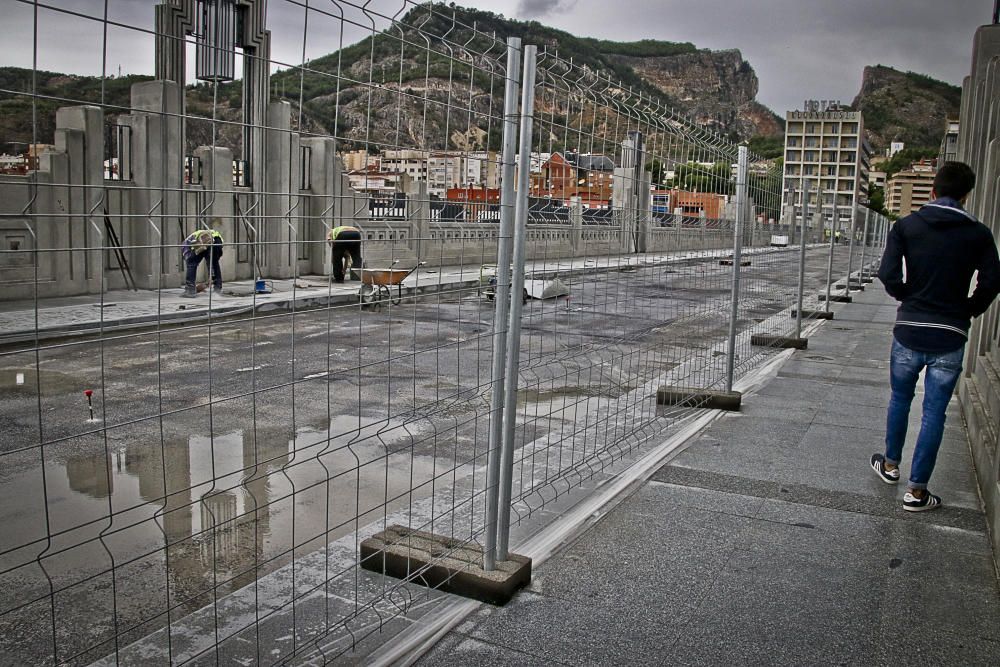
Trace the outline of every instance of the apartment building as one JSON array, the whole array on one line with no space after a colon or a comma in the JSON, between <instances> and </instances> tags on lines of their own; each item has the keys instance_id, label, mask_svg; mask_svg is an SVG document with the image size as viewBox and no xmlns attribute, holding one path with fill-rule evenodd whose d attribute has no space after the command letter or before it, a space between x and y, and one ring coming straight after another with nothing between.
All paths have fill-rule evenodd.
<instances>
[{"instance_id":1,"label":"apartment building","mask_svg":"<svg viewBox=\"0 0 1000 667\"><path fill-rule=\"evenodd\" d=\"M811 108L805 111L789 111L786 116L786 132L784 172L784 207L790 203L790 191L795 190L795 205L801 208L803 187L808 182L810 193L810 206L812 210L822 201L824 219L829 221L833 215L840 225L848 224L855 206L867 203L871 152L871 147L865 138L863 117L860 112L844 110L836 105L821 109L806 102Z\"/></svg>"},{"instance_id":2,"label":"apartment building","mask_svg":"<svg viewBox=\"0 0 1000 667\"><path fill-rule=\"evenodd\" d=\"M886 209L902 217L918 209L931 200L931 193L936 170L935 160L931 159L913 163L909 169L894 174L888 181L886 187Z\"/></svg>"}]
</instances>

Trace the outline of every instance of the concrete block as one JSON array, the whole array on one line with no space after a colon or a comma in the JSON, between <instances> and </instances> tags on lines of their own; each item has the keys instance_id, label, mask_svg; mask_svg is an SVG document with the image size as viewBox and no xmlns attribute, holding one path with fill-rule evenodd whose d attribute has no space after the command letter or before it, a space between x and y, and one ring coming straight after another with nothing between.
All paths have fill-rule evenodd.
<instances>
[{"instance_id":1,"label":"concrete block","mask_svg":"<svg viewBox=\"0 0 1000 667\"><path fill-rule=\"evenodd\" d=\"M786 349L793 348L791 349L805 350L808 346L808 339L799 337L788 337L775 335L759 334L753 334L751 337L751 345L781 348Z\"/></svg>"},{"instance_id":2,"label":"concrete block","mask_svg":"<svg viewBox=\"0 0 1000 667\"><path fill-rule=\"evenodd\" d=\"M506 604L517 591L531 582L531 558L513 554L505 561L497 562L495 570L487 572L482 569L483 553L479 545L423 531L412 530L403 526L393 525L362 542L360 548L361 566L367 570L406 580L427 587L497 605Z\"/></svg>"},{"instance_id":3,"label":"concrete block","mask_svg":"<svg viewBox=\"0 0 1000 667\"><path fill-rule=\"evenodd\" d=\"M733 258L729 257L730 258L724 258L719 260L719 265L728 266L733 266L734 262ZM751 260L747 259L741 259L740 266L743 267L752 265Z\"/></svg>"},{"instance_id":4,"label":"concrete block","mask_svg":"<svg viewBox=\"0 0 1000 667\"><path fill-rule=\"evenodd\" d=\"M845 295L831 295L830 300L831 302L846 303L851 303L853 300L851 296ZM818 298L819 301L826 301L826 294L821 294Z\"/></svg>"},{"instance_id":5,"label":"concrete block","mask_svg":"<svg viewBox=\"0 0 1000 667\"><path fill-rule=\"evenodd\" d=\"M688 407L695 407L733 411L739 411L741 406L742 393L730 391L711 391L697 388L681 387L660 387L657 392L657 405L674 405Z\"/></svg>"},{"instance_id":6,"label":"concrete block","mask_svg":"<svg viewBox=\"0 0 1000 667\"><path fill-rule=\"evenodd\" d=\"M834 313L829 311L804 309L803 308L802 313L803 318L821 319L828 320L834 319ZM797 310L792 310L790 314L793 317L797 317Z\"/></svg>"}]
</instances>

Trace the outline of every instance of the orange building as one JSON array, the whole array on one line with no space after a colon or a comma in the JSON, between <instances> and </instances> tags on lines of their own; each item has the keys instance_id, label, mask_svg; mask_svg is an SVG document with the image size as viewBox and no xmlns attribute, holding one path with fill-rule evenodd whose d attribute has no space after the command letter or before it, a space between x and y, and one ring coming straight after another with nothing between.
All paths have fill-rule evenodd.
<instances>
[{"instance_id":1,"label":"orange building","mask_svg":"<svg viewBox=\"0 0 1000 667\"><path fill-rule=\"evenodd\" d=\"M704 211L704 217L711 219L719 219L724 217L725 206L727 199L725 195L714 193L693 192L675 189L653 191L653 212L672 214L679 208L684 216L700 217Z\"/></svg>"}]
</instances>

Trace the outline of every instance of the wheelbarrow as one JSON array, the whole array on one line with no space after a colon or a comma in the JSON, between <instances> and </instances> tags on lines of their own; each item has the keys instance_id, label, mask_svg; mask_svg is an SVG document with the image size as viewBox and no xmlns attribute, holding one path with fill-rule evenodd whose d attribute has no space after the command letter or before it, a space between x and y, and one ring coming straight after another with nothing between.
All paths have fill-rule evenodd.
<instances>
[{"instance_id":1,"label":"wheelbarrow","mask_svg":"<svg viewBox=\"0 0 1000 667\"><path fill-rule=\"evenodd\" d=\"M359 291L359 299L362 304L373 304L389 301L394 305L400 305L402 298L402 282L425 262L420 262L415 266L409 269L398 269L394 267L399 261L395 260L389 268L363 268L359 270L362 284ZM391 289L392 285L398 287L394 293Z\"/></svg>"},{"instance_id":2,"label":"wheelbarrow","mask_svg":"<svg viewBox=\"0 0 1000 667\"><path fill-rule=\"evenodd\" d=\"M480 271L480 285L477 291L489 301L493 301L495 299L497 284L497 266L494 264L482 264ZM528 298L528 294L527 289L524 289L522 295L522 303L526 305Z\"/></svg>"}]
</instances>

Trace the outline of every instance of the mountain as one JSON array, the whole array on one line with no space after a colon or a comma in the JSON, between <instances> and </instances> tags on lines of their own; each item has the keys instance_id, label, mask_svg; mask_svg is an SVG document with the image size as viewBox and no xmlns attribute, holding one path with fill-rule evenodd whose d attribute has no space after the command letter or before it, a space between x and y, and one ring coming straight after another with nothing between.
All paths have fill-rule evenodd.
<instances>
[{"instance_id":1,"label":"mountain","mask_svg":"<svg viewBox=\"0 0 1000 667\"><path fill-rule=\"evenodd\" d=\"M937 148L943 135L945 119L949 116L958 116L961 100L961 88L915 72L902 72L883 65L865 66L860 92L851 105L863 113L867 135L875 153L881 153L893 141L903 141L908 148Z\"/></svg>"},{"instance_id":2,"label":"mountain","mask_svg":"<svg viewBox=\"0 0 1000 667\"><path fill-rule=\"evenodd\" d=\"M399 31L376 34L353 45L309 62L305 74L295 66L272 75L272 93L291 102L296 125L301 110L301 130L342 137L342 148L360 147L499 148L500 129L488 125L487 115L499 116L503 99L503 80L483 74L481 58L471 82L465 60L446 58L442 40L433 38L429 57L421 34L403 27L404 49L400 49ZM447 35L451 45L468 43L470 52L498 49L480 35L517 36L525 43L538 45L540 54L554 52L577 67L610 79L733 139L782 135L783 121L756 100L759 79L738 50L711 51L691 44L649 40L618 42L581 37L531 21L516 21L488 11L454 7L456 19L418 5L402 18L399 25L421 24L424 35ZM51 142L55 109L73 99L128 109L130 84L150 77L136 76L106 79L102 90L100 78L39 71L36 78L38 141ZM0 93L0 143L32 141L32 104L29 96ZM240 138L241 85L236 82L219 85L216 118L233 124L216 126L218 143L239 149ZM188 114L211 118L212 87L199 84L188 88ZM0 67L0 89L31 91L31 70ZM189 148L211 142L211 122L194 120L188 121ZM558 114L559 101L538 99L540 110ZM467 108L472 107L473 123L469 126ZM476 25L478 34L460 26Z\"/></svg>"},{"instance_id":3,"label":"mountain","mask_svg":"<svg viewBox=\"0 0 1000 667\"><path fill-rule=\"evenodd\" d=\"M302 84L303 129L329 134L337 126L338 134L357 145L446 147L442 141L446 128L451 140L447 147L498 148L500 136L496 128L488 128L485 117L492 107L492 115L502 108L503 84L478 72L471 80L472 111L480 116L472 129L466 123L467 114L453 111L451 119L441 110L458 105L469 106L470 85L468 68L441 55L440 41L428 59L421 35L404 27L401 34L406 44L401 54L399 33L381 33L345 49L311 61L304 76L297 67L275 74L272 81L296 105ZM712 51L689 44L649 40L625 43L579 37L530 21L515 21L487 11L455 7L456 21L438 12L429 17L425 7L416 6L401 21L402 26L420 23L425 35L447 34L451 44L467 44L471 53L497 47L461 25L475 25L480 33L520 37L525 44L537 44L541 55L554 52L577 68L617 82L714 130L738 139L783 133L782 120L755 100L759 84L753 69L737 50ZM541 110L554 111L551 102L538 99ZM355 84L336 79L338 70ZM454 130L457 115L463 127ZM369 79L377 86L368 88Z\"/></svg>"}]
</instances>

